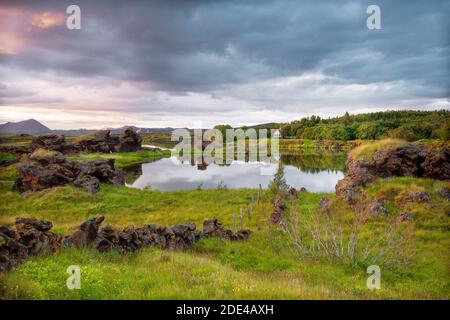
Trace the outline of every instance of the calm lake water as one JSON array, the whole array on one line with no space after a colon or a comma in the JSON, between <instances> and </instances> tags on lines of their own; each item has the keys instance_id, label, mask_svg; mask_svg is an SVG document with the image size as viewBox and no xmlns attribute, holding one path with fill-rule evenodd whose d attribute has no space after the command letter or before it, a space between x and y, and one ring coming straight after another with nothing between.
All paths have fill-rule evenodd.
<instances>
[{"instance_id":1,"label":"calm lake water","mask_svg":"<svg viewBox=\"0 0 450 320\"><path fill-rule=\"evenodd\" d=\"M230 189L245 188L258 188L260 184L263 188L267 187L277 169L277 163L233 161L230 165L223 165L211 164L207 166L201 164L182 162L175 157L158 159L153 162L131 166L124 169L128 186L142 189L147 188L164 191L203 189L215 189L223 186ZM288 184L298 189L304 187L311 192L334 192L335 185L338 180L343 178L346 156L345 154L300 154L298 155L282 155L280 160L285 166L285 177Z\"/></svg>"}]
</instances>

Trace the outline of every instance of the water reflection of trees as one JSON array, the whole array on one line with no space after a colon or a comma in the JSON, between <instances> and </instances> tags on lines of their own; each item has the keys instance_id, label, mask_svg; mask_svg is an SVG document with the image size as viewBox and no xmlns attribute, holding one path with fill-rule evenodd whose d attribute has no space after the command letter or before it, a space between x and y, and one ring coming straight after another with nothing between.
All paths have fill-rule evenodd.
<instances>
[{"instance_id":1,"label":"water reflection of trees","mask_svg":"<svg viewBox=\"0 0 450 320\"><path fill-rule=\"evenodd\" d=\"M281 155L281 162L286 165L290 165L298 168L302 171L310 173L318 173L322 171L334 171L339 172L345 170L345 163L347 158L346 154L337 154L331 153L327 154L312 154L290 155Z\"/></svg>"},{"instance_id":2,"label":"water reflection of trees","mask_svg":"<svg viewBox=\"0 0 450 320\"><path fill-rule=\"evenodd\" d=\"M132 184L143 174L142 165L142 163L138 163L140 164L136 164L125 167L122 171L123 171L124 177L126 183L131 185Z\"/></svg>"},{"instance_id":3,"label":"water reflection of trees","mask_svg":"<svg viewBox=\"0 0 450 320\"><path fill-rule=\"evenodd\" d=\"M285 165L289 165L297 168L304 172L313 173L318 173L324 171L340 172L345 170L345 163L347 156L343 153L303 153L301 154L281 154L280 161ZM123 169L125 180L127 184L132 184L143 174L142 163L129 166ZM208 164L202 156L198 158L193 157L186 159L179 158L180 162L185 164L188 163L192 166L196 166L198 170L204 171L208 169ZM214 164L223 167L227 167L231 165L230 163L216 163ZM245 162L249 162L248 156L245 157ZM237 156L232 160L240 160ZM272 158L270 163L277 163L278 161L272 161ZM258 161L261 160L258 156Z\"/></svg>"}]
</instances>

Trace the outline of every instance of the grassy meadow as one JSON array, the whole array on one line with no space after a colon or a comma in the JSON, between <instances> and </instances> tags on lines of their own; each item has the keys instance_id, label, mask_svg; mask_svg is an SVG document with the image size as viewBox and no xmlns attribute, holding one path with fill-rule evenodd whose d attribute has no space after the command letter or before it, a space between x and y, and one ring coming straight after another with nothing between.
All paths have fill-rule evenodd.
<instances>
[{"instance_id":1,"label":"grassy meadow","mask_svg":"<svg viewBox=\"0 0 450 320\"><path fill-rule=\"evenodd\" d=\"M113 252L102 254L89 249L64 249L57 255L34 257L9 273L0 275L0 296L7 299L328 299L450 299L449 218L450 204L437 194L442 187L450 188L450 183L425 179L403 178L382 179L364 189L368 202L381 197L386 198L387 216L372 215L366 216L357 233L359 241L353 259L317 253L307 254L297 248L297 236L302 236L303 241L308 241L310 229L305 228L305 221L314 222L316 227L328 231L332 222L340 226L344 243L360 216L333 194L299 193L298 199L289 204L288 216L296 234L286 234L267 220L272 212L270 201L272 197L269 190L265 190L261 201L257 203L251 221L244 217L244 227L255 231L247 242L235 243L220 239L203 239L186 252L163 251L155 248L147 248L133 254L123 255ZM79 188L71 186L59 187L22 196L11 189L16 173L15 165L0 169L0 225L11 225L18 215L53 221L53 231L64 235L76 230L80 223L93 216L106 215L106 223L124 227L130 224L138 226L148 223L167 225L193 221L200 230L205 219L218 218L228 228L232 228L232 213L243 207L245 212L257 190L247 189L229 190L225 189L164 192L106 185L94 196ZM389 249L394 250L381 265L382 281L380 290L368 290L366 268L372 263L364 257L365 247L374 248L373 257L385 249L391 235L388 231L401 211L413 212L414 221L400 224L397 233L402 235L401 246ZM67 275L66 270L69 265L80 265L82 274L80 290L68 290L66 286ZM419 204L401 201L408 190L427 191L432 201ZM133 162L144 155L131 154L114 154L119 168ZM319 201L324 195L332 199L329 212L318 211ZM111 155L84 155L80 161Z\"/></svg>"},{"instance_id":2,"label":"grassy meadow","mask_svg":"<svg viewBox=\"0 0 450 320\"><path fill-rule=\"evenodd\" d=\"M119 169L136 164L147 162L158 159L162 157L167 157L171 155L170 151L166 150L157 151L149 150L144 150L137 152L99 153L80 154L76 156L68 157L68 160L75 161L81 161L115 159L115 167Z\"/></svg>"}]
</instances>

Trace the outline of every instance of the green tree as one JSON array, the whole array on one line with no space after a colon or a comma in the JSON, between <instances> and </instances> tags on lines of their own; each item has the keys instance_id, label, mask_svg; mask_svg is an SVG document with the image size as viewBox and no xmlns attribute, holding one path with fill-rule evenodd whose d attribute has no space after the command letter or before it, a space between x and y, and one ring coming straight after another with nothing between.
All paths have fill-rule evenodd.
<instances>
[{"instance_id":1,"label":"green tree","mask_svg":"<svg viewBox=\"0 0 450 320\"><path fill-rule=\"evenodd\" d=\"M350 140L355 140L357 136L355 127L348 126L344 128L344 131L343 140L347 141Z\"/></svg>"},{"instance_id":2,"label":"green tree","mask_svg":"<svg viewBox=\"0 0 450 320\"><path fill-rule=\"evenodd\" d=\"M290 187L287 183L285 179L284 166L280 161L276 172L274 176L274 178L269 184L269 188L270 192L274 195L284 191L287 191Z\"/></svg>"},{"instance_id":3,"label":"green tree","mask_svg":"<svg viewBox=\"0 0 450 320\"><path fill-rule=\"evenodd\" d=\"M225 138L226 134L226 130L228 129L232 129L232 127L230 125L226 124L220 124L222 125L217 125L212 129L216 129L220 131L221 131L222 134Z\"/></svg>"},{"instance_id":4,"label":"green tree","mask_svg":"<svg viewBox=\"0 0 450 320\"><path fill-rule=\"evenodd\" d=\"M438 134L439 138L445 141L446 141L450 140L450 119L446 119L448 120L445 122L443 127L439 130L438 129Z\"/></svg>"},{"instance_id":5,"label":"green tree","mask_svg":"<svg viewBox=\"0 0 450 320\"><path fill-rule=\"evenodd\" d=\"M380 134L381 130L379 123L375 122L365 122L367 123L363 123L358 127L357 132L357 138L359 139L368 140L372 140L377 139Z\"/></svg>"},{"instance_id":6,"label":"green tree","mask_svg":"<svg viewBox=\"0 0 450 320\"><path fill-rule=\"evenodd\" d=\"M345 126L349 126L352 122L352 119L348 112L345 112L344 116L343 117L342 121Z\"/></svg>"}]
</instances>

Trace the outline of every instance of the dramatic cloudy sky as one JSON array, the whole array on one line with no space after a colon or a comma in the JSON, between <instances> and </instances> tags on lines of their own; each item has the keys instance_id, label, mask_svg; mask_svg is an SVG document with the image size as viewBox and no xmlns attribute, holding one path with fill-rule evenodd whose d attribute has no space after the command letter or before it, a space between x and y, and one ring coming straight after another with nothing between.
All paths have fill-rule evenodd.
<instances>
[{"instance_id":1,"label":"dramatic cloudy sky","mask_svg":"<svg viewBox=\"0 0 450 320\"><path fill-rule=\"evenodd\" d=\"M351 1L264 1L124 1L40 0L24 1L0 0L0 122L15 121L34 118L53 128L95 128L128 124L148 127L171 126L209 126L219 123L238 125L291 120L313 114L326 117L340 114L406 108L422 109L449 108L450 84L450 1ZM65 24L66 9L69 4L77 4L81 7L82 30L68 30ZM366 26L368 4L380 5L382 30L368 30Z\"/></svg>"}]
</instances>

